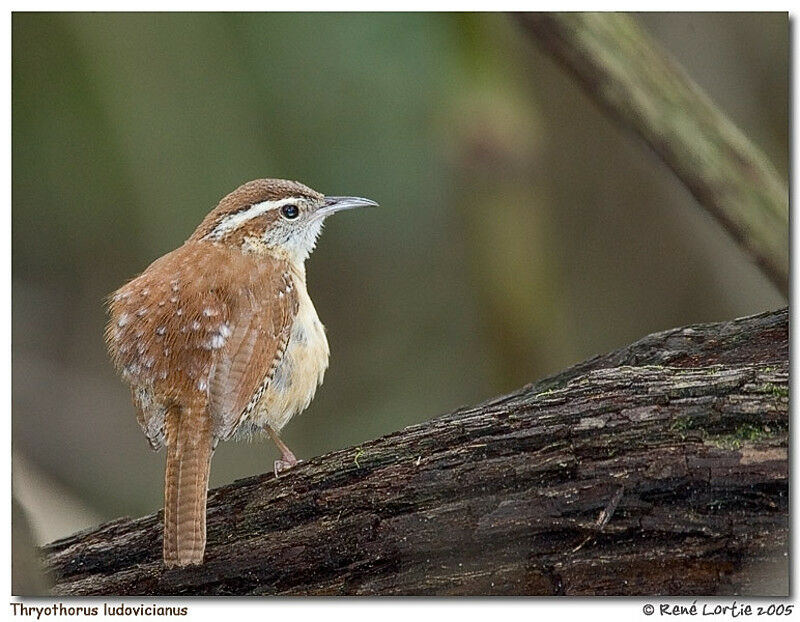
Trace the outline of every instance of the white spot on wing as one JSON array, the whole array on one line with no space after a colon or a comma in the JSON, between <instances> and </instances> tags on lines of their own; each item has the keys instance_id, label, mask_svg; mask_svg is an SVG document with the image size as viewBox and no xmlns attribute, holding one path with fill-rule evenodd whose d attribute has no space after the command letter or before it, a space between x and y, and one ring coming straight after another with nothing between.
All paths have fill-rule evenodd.
<instances>
[{"instance_id":1,"label":"white spot on wing","mask_svg":"<svg viewBox=\"0 0 800 622\"><path fill-rule=\"evenodd\" d=\"M209 339L204 345L205 348L210 350L219 349L223 347L227 339L219 333L216 333L211 335Z\"/></svg>"},{"instance_id":2,"label":"white spot on wing","mask_svg":"<svg viewBox=\"0 0 800 622\"><path fill-rule=\"evenodd\" d=\"M124 368L122 373L123 377L129 378L133 376L137 376L140 373L141 369L139 365L134 363L128 365Z\"/></svg>"}]
</instances>

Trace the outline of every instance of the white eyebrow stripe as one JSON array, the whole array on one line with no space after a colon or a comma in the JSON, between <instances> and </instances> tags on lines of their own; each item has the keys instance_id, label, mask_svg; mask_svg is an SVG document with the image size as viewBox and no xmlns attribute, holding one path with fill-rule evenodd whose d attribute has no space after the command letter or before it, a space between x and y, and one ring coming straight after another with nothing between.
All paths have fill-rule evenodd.
<instances>
[{"instance_id":1,"label":"white eyebrow stripe","mask_svg":"<svg viewBox=\"0 0 800 622\"><path fill-rule=\"evenodd\" d=\"M262 215L269 211L277 209L287 204L303 201L303 197L288 197L283 199L272 201L265 201L251 205L250 207L244 210L228 215L221 219L214 229L203 238L205 239L219 239L229 232L235 229L245 222Z\"/></svg>"}]
</instances>

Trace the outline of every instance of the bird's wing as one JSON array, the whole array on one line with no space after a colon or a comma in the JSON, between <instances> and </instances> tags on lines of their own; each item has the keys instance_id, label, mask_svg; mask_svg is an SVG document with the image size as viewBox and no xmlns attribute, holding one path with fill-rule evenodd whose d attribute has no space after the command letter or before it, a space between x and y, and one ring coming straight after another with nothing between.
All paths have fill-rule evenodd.
<instances>
[{"instance_id":1,"label":"bird's wing","mask_svg":"<svg viewBox=\"0 0 800 622\"><path fill-rule=\"evenodd\" d=\"M131 390L133 402L136 412L138 422L147 437L152 449L159 450L165 444L164 422L166 407L155 399L154 392L151 385L132 385Z\"/></svg>"},{"instance_id":2,"label":"bird's wing","mask_svg":"<svg viewBox=\"0 0 800 622\"><path fill-rule=\"evenodd\" d=\"M261 278L242 289L236 297L237 304L230 309L230 318L224 344L220 349L209 378L209 411L214 435L224 440L230 437L264 392L288 344L292 323L298 307L298 298L292 277L285 262L267 262L262 268Z\"/></svg>"}]
</instances>

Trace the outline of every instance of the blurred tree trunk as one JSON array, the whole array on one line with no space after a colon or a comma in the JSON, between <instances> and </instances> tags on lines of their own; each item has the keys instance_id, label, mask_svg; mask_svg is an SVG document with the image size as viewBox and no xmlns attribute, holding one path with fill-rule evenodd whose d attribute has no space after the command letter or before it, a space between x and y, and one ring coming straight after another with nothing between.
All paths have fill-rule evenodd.
<instances>
[{"instance_id":1,"label":"blurred tree trunk","mask_svg":"<svg viewBox=\"0 0 800 622\"><path fill-rule=\"evenodd\" d=\"M161 564L161 513L134 520L122 519L50 544L41 551L58 595L181 595L345 594L666 595L736 594L781 595L788 594L788 309L733 321L687 327L654 334L620 350L593 359L517 391L352 448L310 460L276 480L271 474L240 481L210 492L208 519L209 547L202 567L166 571Z\"/></svg>"},{"instance_id":2,"label":"blurred tree trunk","mask_svg":"<svg viewBox=\"0 0 800 622\"><path fill-rule=\"evenodd\" d=\"M459 82L460 96L453 101L452 119L456 166L453 203L458 206L457 219L451 226L462 235L466 263L481 319L482 336L486 345L485 354L496 390L509 390L532 378L542 377L580 358L569 323L568 304L559 262L548 182L540 167L547 141L536 106L520 75L527 68L508 61L506 47L497 45L499 39L508 37L505 21L486 20L479 14L458 15L464 79Z\"/></svg>"}]
</instances>

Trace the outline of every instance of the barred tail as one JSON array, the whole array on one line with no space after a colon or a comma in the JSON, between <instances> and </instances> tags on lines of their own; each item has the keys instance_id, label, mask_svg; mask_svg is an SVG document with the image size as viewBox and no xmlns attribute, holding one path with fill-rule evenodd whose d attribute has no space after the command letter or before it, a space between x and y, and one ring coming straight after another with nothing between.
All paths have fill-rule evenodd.
<instances>
[{"instance_id":1,"label":"barred tail","mask_svg":"<svg viewBox=\"0 0 800 622\"><path fill-rule=\"evenodd\" d=\"M165 424L168 447L166 464L165 483L163 557L166 567L202 564L206 541L206 502L211 459L213 452L213 442L209 418L201 408L196 411L174 407L167 412Z\"/></svg>"}]
</instances>

